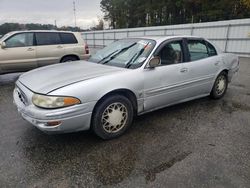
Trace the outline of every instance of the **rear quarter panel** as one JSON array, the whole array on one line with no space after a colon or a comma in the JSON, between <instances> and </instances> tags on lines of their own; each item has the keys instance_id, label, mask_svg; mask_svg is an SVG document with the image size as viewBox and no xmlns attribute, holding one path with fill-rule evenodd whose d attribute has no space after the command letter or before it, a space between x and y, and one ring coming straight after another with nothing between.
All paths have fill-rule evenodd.
<instances>
[{"instance_id":1,"label":"rear quarter panel","mask_svg":"<svg viewBox=\"0 0 250 188\"><path fill-rule=\"evenodd\" d=\"M239 68L239 59L237 55L229 53L222 53L221 55L220 53L224 66L226 67L224 68L228 70L228 79L230 83L232 79L234 74L237 72L238 72Z\"/></svg>"},{"instance_id":2,"label":"rear quarter panel","mask_svg":"<svg viewBox=\"0 0 250 188\"><path fill-rule=\"evenodd\" d=\"M77 44L65 44L64 47L65 53L64 51L64 56L69 55L74 55L78 57L79 57L80 60L83 60L88 59L89 55L88 56L85 52L85 45L86 45L80 33L74 33L74 35L76 38L78 42Z\"/></svg>"}]
</instances>

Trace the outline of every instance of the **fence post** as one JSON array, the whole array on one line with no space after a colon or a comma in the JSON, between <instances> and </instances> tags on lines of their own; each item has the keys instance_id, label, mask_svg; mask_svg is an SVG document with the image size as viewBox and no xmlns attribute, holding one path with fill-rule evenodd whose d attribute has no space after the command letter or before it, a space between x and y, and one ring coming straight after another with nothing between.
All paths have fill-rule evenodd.
<instances>
[{"instance_id":1,"label":"fence post","mask_svg":"<svg viewBox=\"0 0 250 188\"><path fill-rule=\"evenodd\" d=\"M96 44L95 41L96 43L95 38L95 32L93 32L93 42L94 48L96 48Z\"/></svg>"},{"instance_id":2,"label":"fence post","mask_svg":"<svg viewBox=\"0 0 250 188\"><path fill-rule=\"evenodd\" d=\"M195 28L193 25L191 28L191 36L192 36Z\"/></svg>"},{"instance_id":3,"label":"fence post","mask_svg":"<svg viewBox=\"0 0 250 188\"><path fill-rule=\"evenodd\" d=\"M103 30L103 48L105 45L105 34Z\"/></svg>"},{"instance_id":4,"label":"fence post","mask_svg":"<svg viewBox=\"0 0 250 188\"><path fill-rule=\"evenodd\" d=\"M164 29L164 36L168 35L167 34L167 29Z\"/></svg>"},{"instance_id":5,"label":"fence post","mask_svg":"<svg viewBox=\"0 0 250 188\"><path fill-rule=\"evenodd\" d=\"M88 44L88 40L87 35L89 34L85 33L84 34L84 39L87 44Z\"/></svg>"},{"instance_id":6,"label":"fence post","mask_svg":"<svg viewBox=\"0 0 250 188\"><path fill-rule=\"evenodd\" d=\"M229 24L227 28L226 37L225 45L224 52L227 52L228 45L229 35L230 37L230 32L231 24Z\"/></svg>"}]
</instances>

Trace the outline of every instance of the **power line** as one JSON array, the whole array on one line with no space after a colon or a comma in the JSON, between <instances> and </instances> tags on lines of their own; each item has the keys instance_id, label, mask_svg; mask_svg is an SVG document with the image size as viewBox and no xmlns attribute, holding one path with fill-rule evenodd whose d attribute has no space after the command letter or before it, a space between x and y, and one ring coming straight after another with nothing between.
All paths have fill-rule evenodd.
<instances>
[{"instance_id":1,"label":"power line","mask_svg":"<svg viewBox=\"0 0 250 188\"><path fill-rule=\"evenodd\" d=\"M73 9L74 13L75 25L75 29L77 27L76 20L76 12L75 1L73 1Z\"/></svg>"}]
</instances>

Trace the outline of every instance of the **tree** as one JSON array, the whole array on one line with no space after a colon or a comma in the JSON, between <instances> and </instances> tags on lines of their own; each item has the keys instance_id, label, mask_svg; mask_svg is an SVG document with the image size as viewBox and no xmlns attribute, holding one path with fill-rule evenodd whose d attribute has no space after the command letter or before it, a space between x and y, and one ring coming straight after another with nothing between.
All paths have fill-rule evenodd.
<instances>
[{"instance_id":1,"label":"tree","mask_svg":"<svg viewBox=\"0 0 250 188\"><path fill-rule=\"evenodd\" d=\"M241 1L243 4L244 5L248 8L250 8L250 0L241 0Z\"/></svg>"},{"instance_id":2,"label":"tree","mask_svg":"<svg viewBox=\"0 0 250 188\"><path fill-rule=\"evenodd\" d=\"M95 26L90 28L90 30L104 30L104 23L103 19L99 19L98 24Z\"/></svg>"},{"instance_id":3,"label":"tree","mask_svg":"<svg viewBox=\"0 0 250 188\"><path fill-rule=\"evenodd\" d=\"M110 27L115 28L119 28L151 26L163 25L188 23L197 22L203 22L225 20L231 19L246 18L250 17L250 0L182 0L174 0L176 1L168 0L101 0L101 8L104 13L104 19L110 22Z\"/></svg>"},{"instance_id":4,"label":"tree","mask_svg":"<svg viewBox=\"0 0 250 188\"><path fill-rule=\"evenodd\" d=\"M60 30L77 31L84 31L77 27L78 28L73 27L65 26L58 28L56 26L49 24L38 24L32 23L28 24L10 23L5 23L1 25L0 26L0 35L3 35L7 33L12 31L29 30L53 30L55 29Z\"/></svg>"}]
</instances>

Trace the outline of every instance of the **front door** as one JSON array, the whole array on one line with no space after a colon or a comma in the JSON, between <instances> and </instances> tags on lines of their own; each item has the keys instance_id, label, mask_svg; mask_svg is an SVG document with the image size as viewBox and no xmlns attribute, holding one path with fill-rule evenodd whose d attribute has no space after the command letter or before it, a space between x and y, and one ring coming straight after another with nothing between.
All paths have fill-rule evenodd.
<instances>
[{"instance_id":1,"label":"front door","mask_svg":"<svg viewBox=\"0 0 250 188\"><path fill-rule=\"evenodd\" d=\"M175 103L182 100L186 97L185 92L186 75L187 73L183 63L185 60L183 44L182 40L168 42L157 50L155 56L159 56L161 59L161 65L153 69L144 69L144 81L145 79L144 88L144 111L148 111L168 105Z\"/></svg>"},{"instance_id":2,"label":"front door","mask_svg":"<svg viewBox=\"0 0 250 188\"><path fill-rule=\"evenodd\" d=\"M24 71L32 69L37 67L36 54L36 48L33 44L33 40L34 34L32 33L18 33L8 38L4 41L6 45L5 47L0 49L0 65L3 72L9 72Z\"/></svg>"}]
</instances>

